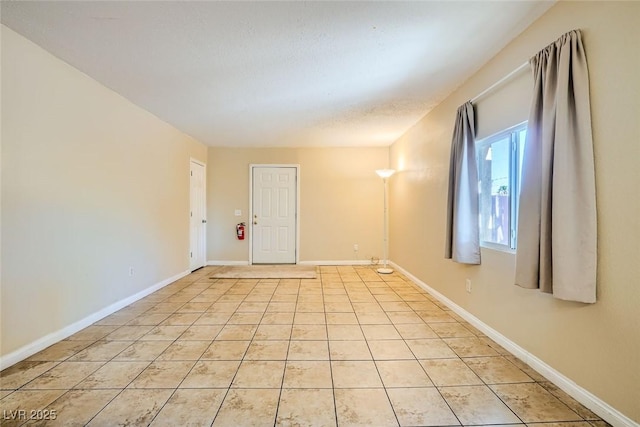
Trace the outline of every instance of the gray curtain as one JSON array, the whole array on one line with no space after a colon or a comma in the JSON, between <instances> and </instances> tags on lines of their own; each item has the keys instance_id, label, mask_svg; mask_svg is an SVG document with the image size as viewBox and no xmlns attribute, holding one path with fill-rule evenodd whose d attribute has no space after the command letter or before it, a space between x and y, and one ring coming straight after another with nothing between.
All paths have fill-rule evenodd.
<instances>
[{"instance_id":1,"label":"gray curtain","mask_svg":"<svg viewBox=\"0 0 640 427\"><path fill-rule=\"evenodd\" d=\"M458 108L452 142L450 162L449 179L445 257L459 263L472 264L480 264L478 191L478 178L475 147L475 130L474 111L472 103L468 102Z\"/></svg>"},{"instance_id":2,"label":"gray curtain","mask_svg":"<svg viewBox=\"0 0 640 427\"><path fill-rule=\"evenodd\" d=\"M571 31L543 50L530 60L534 76L534 94L528 125L525 147L519 210L515 283L526 288L538 288L560 299L591 303L596 301L596 275L597 253L595 180L589 94L589 80L585 53L579 31Z\"/></svg>"}]
</instances>

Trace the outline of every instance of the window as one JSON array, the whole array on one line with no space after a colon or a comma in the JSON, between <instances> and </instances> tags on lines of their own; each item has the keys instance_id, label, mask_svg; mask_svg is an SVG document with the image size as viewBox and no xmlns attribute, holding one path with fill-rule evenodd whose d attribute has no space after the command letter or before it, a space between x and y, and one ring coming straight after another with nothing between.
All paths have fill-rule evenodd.
<instances>
[{"instance_id":1,"label":"window","mask_svg":"<svg viewBox=\"0 0 640 427\"><path fill-rule=\"evenodd\" d=\"M500 249L516 249L517 216L518 212L518 201L520 189L520 180L526 132L526 123L478 141L476 145L479 179L479 203L480 239L483 246L494 247Z\"/></svg>"}]
</instances>

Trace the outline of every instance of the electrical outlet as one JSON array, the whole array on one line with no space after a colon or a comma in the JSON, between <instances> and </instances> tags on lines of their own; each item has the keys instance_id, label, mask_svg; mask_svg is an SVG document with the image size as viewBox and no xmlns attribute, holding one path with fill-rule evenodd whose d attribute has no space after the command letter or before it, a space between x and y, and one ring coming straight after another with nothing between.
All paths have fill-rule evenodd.
<instances>
[{"instance_id":1,"label":"electrical outlet","mask_svg":"<svg viewBox=\"0 0 640 427\"><path fill-rule=\"evenodd\" d=\"M354 244L353 246L353 250L356 251L360 250L359 249L359 245L358 244Z\"/></svg>"},{"instance_id":2,"label":"electrical outlet","mask_svg":"<svg viewBox=\"0 0 640 427\"><path fill-rule=\"evenodd\" d=\"M129 267L129 276L131 276L129 277L134 276L135 271L134 268L135 267Z\"/></svg>"},{"instance_id":3,"label":"electrical outlet","mask_svg":"<svg viewBox=\"0 0 640 427\"><path fill-rule=\"evenodd\" d=\"M469 293L471 293L472 289L471 279L466 279L466 291Z\"/></svg>"}]
</instances>

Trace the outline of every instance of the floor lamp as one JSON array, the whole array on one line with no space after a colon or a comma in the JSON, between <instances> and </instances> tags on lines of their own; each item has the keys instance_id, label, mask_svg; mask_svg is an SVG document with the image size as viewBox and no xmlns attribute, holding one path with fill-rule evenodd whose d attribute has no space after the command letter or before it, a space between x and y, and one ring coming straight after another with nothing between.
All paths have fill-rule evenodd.
<instances>
[{"instance_id":1,"label":"floor lamp","mask_svg":"<svg viewBox=\"0 0 640 427\"><path fill-rule=\"evenodd\" d=\"M395 170L389 169L381 169L376 171L377 175L383 179L384 189L384 210L383 243L383 267L377 269L377 272L383 274L389 274L393 273L393 269L388 268L388 223L387 190L387 179L395 173Z\"/></svg>"}]
</instances>

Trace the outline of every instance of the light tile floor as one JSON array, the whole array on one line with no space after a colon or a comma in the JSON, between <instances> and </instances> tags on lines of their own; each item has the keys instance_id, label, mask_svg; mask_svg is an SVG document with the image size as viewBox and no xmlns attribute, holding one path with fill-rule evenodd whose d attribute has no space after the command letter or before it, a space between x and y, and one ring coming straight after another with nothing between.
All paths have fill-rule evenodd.
<instances>
[{"instance_id":1,"label":"light tile floor","mask_svg":"<svg viewBox=\"0 0 640 427\"><path fill-rule=\"evenodd\" d=\"M0 373L2 425L178 426L195 425L235 426L399 426L520 425L571 427L606 426L602 420L456 315L401 274L378 275L373 267L319 267L318 279L247 280L209 279L216 267L206 267L166 287Z\"/></svg>"}]
</instances>

